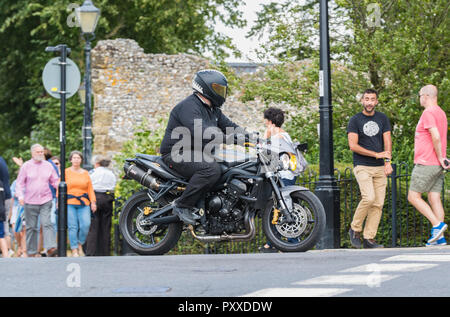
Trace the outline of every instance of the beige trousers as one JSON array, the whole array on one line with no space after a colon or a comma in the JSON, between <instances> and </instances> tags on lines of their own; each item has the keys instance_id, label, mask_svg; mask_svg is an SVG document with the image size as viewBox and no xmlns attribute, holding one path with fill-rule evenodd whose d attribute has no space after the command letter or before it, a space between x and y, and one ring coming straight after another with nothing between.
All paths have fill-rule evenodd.
<instances>
[{"instance_id":1,"label":"beige trousers","mask_svg":"<svg viewBox=\"0 0 450 317\"><path fill-rule=\"evenodd\" d=\"M363 232L363 224L365 220L363 236L364 239L374 239L377 233L378 228L382 213L385 197L387 181L387 177L384 172L384 166L375 166L377 167L357 165L353 170L354 174L359 186L362 198L354 214L353 220L350 227L356 232Z\"/></svg>"}]
</instances>

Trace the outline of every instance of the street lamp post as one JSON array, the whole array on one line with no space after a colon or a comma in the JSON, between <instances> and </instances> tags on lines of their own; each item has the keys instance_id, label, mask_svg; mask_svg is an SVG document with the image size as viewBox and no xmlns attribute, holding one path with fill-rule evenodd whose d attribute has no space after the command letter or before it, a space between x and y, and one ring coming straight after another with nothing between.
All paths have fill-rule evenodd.
<instances>
[{"instance_id":1,"label":"street lamp post","mask_svg":"<svg viewBox=\"0 0 450 317\"><path fill-rule=\"evenodd\" d=\"M85 102L83 126L83 167L88 170L92 169L92 164L91 160L92 154L92 126L91 81L91 41L94 40L95 36L94 32L96 28L100 15L100 10L93 5L92 1L86 0L81 7L79 7L75 10L76 16L82 31L83 36L86 42L85 49L85 74L84 78L85 92Z\"/></svg>"},{"instance_id":2,"label":"street lamp post","mask_svg":"<svg viewBox=\"0 0 450 317\"><path fill-rule=\"evenodd\" d=\"M318 248L324 249L335 248L339 248L340 244L340 202L339 191L334 174L333 132L332 115L331 80L329 42L328 23L328 0L320 0L320 63L319 80L320 102L319 108L320 116L320 174L315 193L321 201L324 207L327 219L325 232L318 244Z\"/></svg>"}]
</instances>

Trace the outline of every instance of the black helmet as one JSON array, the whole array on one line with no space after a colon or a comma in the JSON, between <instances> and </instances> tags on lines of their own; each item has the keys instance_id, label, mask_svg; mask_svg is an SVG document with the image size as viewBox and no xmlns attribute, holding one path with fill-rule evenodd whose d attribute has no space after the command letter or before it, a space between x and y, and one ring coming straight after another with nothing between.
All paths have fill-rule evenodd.
<instances>
[{"instance_id":1,"label":"black helmet","mask_svg":"<svg viewBox=\"0 0 450 317\"><path fill-rule=\"evenodd\" d=\"M215 107L221 107L225 101L227 96L228 83L226 78L220 71L209 69L197 71L192 83L192 87L194 91L198 92L210 100Z\"/></svg>"}]
</instances>

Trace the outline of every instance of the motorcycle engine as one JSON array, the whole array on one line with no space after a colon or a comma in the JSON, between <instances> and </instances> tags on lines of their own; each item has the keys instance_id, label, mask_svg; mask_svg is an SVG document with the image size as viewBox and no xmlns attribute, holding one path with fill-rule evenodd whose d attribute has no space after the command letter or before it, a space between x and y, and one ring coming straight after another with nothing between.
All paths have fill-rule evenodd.
<instances>
[{"instance_id":1,"label":"motorcycle engine","mask_svg":"<svg viewBox=\"0 0 450 317\"><path fill-rule=\"evenodd\" d=\"M207 227L209 234L217 234L237 232L244 228L243 217L244 219L244 214L239 205L239 198L238 197L246 192L247 188L246 184L238 180L232 180L227 188L208 197L206 201L206 207L208 215L208 222Z\"/></svg>"}]
</instances>

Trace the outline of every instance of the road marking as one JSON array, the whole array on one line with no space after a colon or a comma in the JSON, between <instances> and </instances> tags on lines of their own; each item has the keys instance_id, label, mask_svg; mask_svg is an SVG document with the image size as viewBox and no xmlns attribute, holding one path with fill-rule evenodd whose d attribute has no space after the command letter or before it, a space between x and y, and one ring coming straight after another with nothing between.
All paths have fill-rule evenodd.
<instances>
[{"instance_id":1,"label":"road marking","mask_svg":"<svg viewBox=\"0 0 450 317\"><path fill-rule=\"evenodd\" d=\"M344 273L351 272L371 272L375 266L380 272L417 272L425 269L429 269L433 267L437 266L437 264L413 263L385 263L381 264L377 263L373 263L371 264L363 265L339 271Z\"/></svg>"},{"instance_id":2,"label":"road marking","mask_svg":"<svg viewBox=\"0 0 450 317\"><path fill-rule=\"evenodd\" d=\"M409 262L407 261L424 262L450 262L450 254L446 253L442 254L407 254L394 256L381 260L384 261L402 261Z\"/></svg>"},{"instance_id":3,"label":"road marking","mask_svg":"<svg viewBox=\"0 0 450 317\"><path fill-rule=\"evenodd\" d=\"M243 297L324 297L335 296L349 291L352 289L336 288L267 288L251 293L240 296Z\"/></svg>"},{"instance_id":4,"label":"road marking","mask_svg":"<svg viewBox=\"0 0 450 317\"><path fill-rule=\"evenodd\" d=\"M365 274L360 274L356 275L327 275L318 277L303 281L292 283L295 285L333 285L337 284L342 285L368 285L374 277L373 273L368 275ZM378 283L385 282L398 277L398 275L377 274L376 276Z\"/></svg>"},{"instance_id":5,"label":"road marking","mask_svg":"<svg viewBox=\"0 0 450 317\"><path fill-rule=\"evenodd\" d=\"M376 287L380 287L382 283L399 277L400 275L381 274L381 273L392 272L402 273L417 272L439 266L435 263L423 263L426 262L450 262L450 254L446 253L429 253L425 254L408 254L398 255L387 258L381 260L381 263L373 263L342 270L338 272L342 274L320 276L306 280L292 283L292 285L299 285L308 287L290 288L272 288L262 289L242 296L257 297L329 297L338 295L355 290L352 288L337 288L336 286L365 285L371 288ZM334 286L336 288L309 288L308 286L313 286L318 285ZM361 273L359 274L347 274L349 273ZM394 263L396 262L407 262L405 263ZM418 262L416 263L407 263L409 262ZM385 263L387 262L395 262L393 263Z\"/></svg>"}]
</instances>

